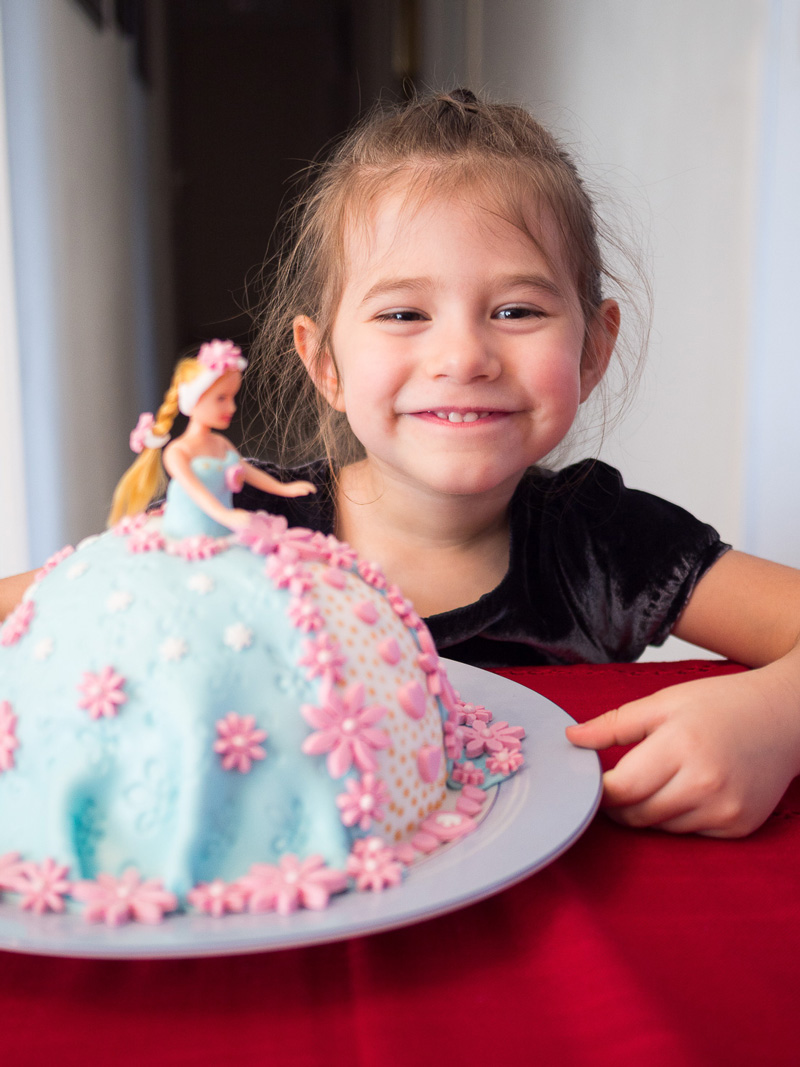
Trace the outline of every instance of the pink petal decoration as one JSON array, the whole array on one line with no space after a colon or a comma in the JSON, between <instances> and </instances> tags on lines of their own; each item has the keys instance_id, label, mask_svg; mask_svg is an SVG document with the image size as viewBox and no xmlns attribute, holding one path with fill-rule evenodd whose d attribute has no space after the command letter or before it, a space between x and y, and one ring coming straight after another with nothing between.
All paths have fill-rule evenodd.
<instances>
[{"instance_id":1,"label":"pink petal decoration","mask_svg":"<svg viewBox=\"0 0 800 1067\"><path fill-rule=\"evenodd\" d=\"M412 719L419 720L425 716L427 699L425 693L417 680L412 680L399 687L397 691L397 696L401 707Z\"/></svg>"},{"instance_id":2,"label":"pink petal decoration","mask_svg":"<svg viewBox=\"0 0 800 1067\"><path fill-rule=\"evenodd\" d=\"M96 881L85 880L75 883L72 888L73 898L86 904L84 916L87 922L104 922L110 926L116 926L131 920L152 924L162 921L164 913L175 910L178 903L175 895L163 889L161 879L151 879L143 881L135 868L128 868L119 879L107 874L98 874Z\"/></svg>"},{"instance_id":3,"label":"pink petal decoration","mask_svg":"<svg viewBox=\"0 0 800 1067\"><path fill-rule=\"evenodd\" d=\"M109 665L105 667L97 674L85 672L77 687L82 694L77 706L87 710L91 718L95 720L104 716L110 718L115 716L120 705L127 701L127 696L121 691L126 680Z\"/></svg>"},{"instance_id":4,"label":"pink petal decoration","mask_svg":"<svg viewBox=\"0 0 800 1067\"><path fill-rule=\"evenodd\" d=\"M385 589L387 584L386 579L380 567L376 563L367 561L360 561L357 566L357 569L362 578L370 585L379 590Z\"/></svg>"},{"instance_id":5,"label":"pink petal decoration","mask_svg":"<svg viewBox=\"0 0 800 1067\"><path fill-rule=\"evenodd\" d=\"M368 625L374 625L378 619L378 612L374 604L368 600L363 600L354 605L353 610L357 617L363 622Z\"/></svg>"},{"instance_id":6,"label":"pink petal decoration","mask_svg":"<svg viewBox=\"0 0 800 1067\"><path fill-rule=\"evenodd\" d=\"M486 763L487 768L491 773L496 774L510 775L517 771L523 764L524 759L519 749L511 749L505 748L488 756Z\"/></svg>"},{"instance_id":7,"label":"pink petal decoration","mask_svg":"<svg viewBox=\"0 0 800 1067\"><path fill-rule=\"evenodd\" d=\"M228 490L234 493L240 492L244 484L244 465L239 464L227 468L225 474L225 483Z\"/></svg>"},{"instance_id":8,"label":"pink petal decoration","mask_svg":"<svg viewBox=\"0 0 800 1067\"><path fill-rule=\"evenodd\" d=\"M385 811L384 806L390 802L391 798L385 783L370 772L366 772L360 780L350 778L345 782L346 792L337 796L336 803L341 812L342 823L349 827L357 824L361 830L367 831L374 820L384 819Z\"/></svg>"},{"instance_id":9,"label":"pink petal decoration","mask_svg":"<svg viewBox=\"0 0 800 1067\"><path fill-rule=\"evenodd\" d=\"M330 895L343 890L347 887L347 875L343 872L326 867L324 859L317 854L301 861L294 855L288 854L281 857L277 866L262 864L253 864L249 873L238 881L248 894L248 909L252 912L275 910L280 914L287 915L301 907L322 911L328 904Z\"/></svg>"},{"instance_id":10,"label":"pink petal decoration","mask_svg":"<svg viewBox=\"0 0 800 1067\"><path fill-rule=\"evenodd\" d=\"M324 633L304 642L303 654L299 660L299 664L306 667L306 677L310 679L317 677L325 678L330 682L335 682L343 679L342 668L346 661L336 638Z\"/></svg>"},{"instance_id":11,"label":"pink petal decoration","mask_svg":"<svg viewBox=\"0 0 800 1067\"><path fill-rule=\"evenodd\" d=\"M482 785L485 779L484 771L480 768L475 766L472 761L466 761L454 764L452 771L452 777L454 781L461 783L466 787Z\"/></svg>"},{"instance_id":12,"label":"pink petal decoration","mask_svg":"<svg viewBox=\"0 0 800 1067\"><path fill-rule=\"evenodd\" d=\"M345 588L346 583L346 576L344 572L334 567L328 567L323 571L322 580L332 587L340 590Z\"/></svg>"},{"instance_id":13,"label":"pink petal decoration","mask_svg":"<svg viewBox=\"0 0 800 1067\"><path fill-rule=\"evenodd\" d=\"M22 872L24 864L20 862L19 852L10 852L0 856L0 889L12 890L16 889L17 882Z\"/></svg>"},{"instance_id":14,"label":"pink petal decoration","mask_svg":"<svg viewBox=\"0 0 800 1067\"><path fill-rule=\"evenodd\" d=\"M442 762L442 749L434 745L424 745L419 750L417 754L417 763L420 776L423 781L429 783L435 782L438 778Z\"/></svg>"},{"instance_id":15,"label":"pink petal decoration","mask_svg":"<svg viewBox=\"0 0 800 1067\"><path fill-rule=\"evenodd\" d=\"M456 803L456 810L461 813L471 817L475 817L480 813L482 806L479 802L472 800L464 796L460 796Z\"/></svg>"},{"instance_id":16,"label":"pink petal decoration","mask_svg":"<svg viewBox=\"0 0 800 1067\"><path fill-rule=\"evenodd\" d=\"M397 858L394 849L387 847L380 838L375 837L355 842L347 861L346 870L355 880L356 890L366 890L381 891L385 888L399 885L402 881L403 867Z\"/></svg>"},{"instance_id":17,"label":"pink petal decoration","mask_svg":"<svg viewBox=\"0 0 800 1067\"><path fill-rule=\"evenodd\" d=\"M255 716L241 716L232 711L215 723L219 739L214 743L213 750L222 756L222 766L224 770L237 770L242 773L249 773L253 760L263 760L267 752L259 745L268 736L266 731L255 728Z\"/></svg>"},{"instance_id":18,"label":"pink petal decoration","mask_svg":"<svg viewBox=\"0 0 800 1067\"><path fill-rule=\"evenodd\" d=\"M74 553L75 549L71 545L67 545L49 557L35 575L34 582L38 582L54 569L59 563Z\"/></svg>"},{"instance_id":19,"label":"pink petal decoration","mask_svg":"<svg viewBox=\"0 0 800 1067\"><path fill-rule=\"evenodd\" d=\"M198 910L217 918L231 912L238 913L244 911L247 905L248 893L239 883L226 883L220 879L216 879L210 883L202 883L191 889L187 895L188 902Z\"/></svg>"},{"instance_id":20,"label":"pink petal decoration","mask_svg":"<svg viewBox=\"0 0 800 1067\"><path fill-rule=\"evenodd\" d=\"M21 601L13 611L9 613L0 630L0 645L9 646L16 644L21 638L27 634L35 613L35 605L33 600L27 599Z\"/></svg>"},{"instance_id":21,"label":"pink petal decoration","mask_svg":"<svg viewBox=\"0 0 800 1067\"><path fill-rule=\"evenodd\" d=\"M14 714L11 703L3 699L0 703L0 772L11 770L14 765L14 752L18 747L18 741L16 737L16 730L17 718Z\"/></svg>"},{"instance_id":22,"label":"pink petal decoration","mask_svg":"<svg viewBox=\"0 0 800 1067\"><path fill-rule=\"evenodd\" d=\"M387 748L391 741L388 733L373 726L386 714L386 709L377 705L364 707L364 685L358 682L343 694L327 683L321 688L322 706L301 705L300 713L316 731L308 736L300 748L307 755L319 755L328 752L327 765L329 774L335 779L342 777L354 763L361 771L375 771L378 764L373 750Z\"/></svg>"},{"instance_id":23,"label":"pink petal decoration","mask_svg":"<svg viewBox=\"0 0 800 1067\"><path fill-rule=\"evenodd\" d=\"M429 833L443 842L451 841L476 829L478 824L471 818L458 812L440 811L428 816L420 825L420 830Z\"/></svg>"},{"instance_id":24,"label":"pink petal decoration","mask_svg":"<svg viewBox=\"0 0 800 1067\"><path fill-rule=\"evenodd\" d=\"M303 632L307 633L322 629L324 621L315 604L309 599L297 597L290 601L287 613L292 624Z\"/></svg>"},{"instance_id":25,"label":"pink petal decoration","mask_svg":"<svg viewBox=\"0 0 800 1067\"><path fill-rule=\"evenodd\" d=\"M250 549L253 553L266 556L276 551L288 524L286 518L282 516L273 516L260 511L252 514L250 521L246 528L236 533L236 540Z\"/></svg>"},{"instance_id":26,"label":"pink petal decoration","mask_svg":"<svg viewBox=\"0 0 800 1067\"><path fill-rule=\"evenodd\" d=\"M489 723L475 719L472 726L461 727L466 744L466 753L469 758L474 758L480 755L485 751L489 753L496 753L505 748L512 750L521 748L521 739L526 735L523 727L513 727L503 720Z\"/></svg>"},{"instance_id":27,"label":"pink petal decoration","mask_svg":"<svg viewBox=\"0 0 800 1067\"><path fill-rule=\"evenodd\" d=\"M401 656L401 650L395 638L389 638L382 642L379 646L378 650L381 657L386 663L392 666L397 664L400 660Z\"/></svg>"},{"instance_id":28,"label":"pink petal decoration","mask_svg":"<svg viewBox=\"0 0 800 1067\"><path fill-rule=\"evenodd\" d=\"M40 915L48 911L63 912L65 908L63 897L71 891L71 884L67 879L68 867L58 865L52 858L46 858L39 866L34 863L22 863L19 877L13 887L21 895L20 907Z\"/></svg>"}]
</instances>

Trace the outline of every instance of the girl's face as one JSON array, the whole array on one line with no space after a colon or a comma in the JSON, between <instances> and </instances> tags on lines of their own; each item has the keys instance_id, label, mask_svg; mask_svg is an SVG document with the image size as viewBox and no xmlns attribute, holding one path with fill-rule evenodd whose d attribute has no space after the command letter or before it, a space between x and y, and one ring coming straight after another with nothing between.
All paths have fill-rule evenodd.
<instances>
[{"instance_id":1,"label":"girl's face","mask_svg":"<svg viewBox=\"0 0 800 1067\"><path fill-rule=\"evenodd\" d=\"M332 331L332 355L325 358L318 384L333 405L345 413L371 464L383 474L438 494L469 494L514 488L525 469L548 454L566 435L581 404L602 374L614 340L590 372L580 367L587 331L575 288L564 270L552 268L527 235L489 209L452 196L433 197L411 211L399 191L380 200L369 224L348 233L347 279ZM313 346L314 323L300 319L294 331L301 356ZM604 309L615 321L616 307Z\"/></svg>"},{"instance_id":2,"label":"girl's face","mask_svg":"<svg viewBox=\"0 0 800 1067\"><path fill-rule=\"evenodd\" d=\"M236 411L235 398L241 385L242 377L238 370L230 370L217 379L206 392L201 395L192 412L191 419L210 429L217 430L227 430Z\"/></svg>"}]
</instances>

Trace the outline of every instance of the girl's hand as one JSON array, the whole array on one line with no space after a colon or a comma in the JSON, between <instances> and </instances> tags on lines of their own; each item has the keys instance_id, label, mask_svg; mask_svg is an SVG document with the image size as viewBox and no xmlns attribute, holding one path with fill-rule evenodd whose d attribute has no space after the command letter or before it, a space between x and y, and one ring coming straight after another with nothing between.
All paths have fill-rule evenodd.
<instances>
[{"instance_id":1,"label":"girl's hand","mask_svg":"<svg viewBox=\"0 0 800 1067\"><path fill-rule=\"evenodd\" d=\"M604 775L603 805L614 820L635 827L650 826L673 832L692 832L721 837L744 836L759 827L774 809L792 778L800 771L800 723L797 688L776 665L751 672L684 683L630 703L566 731L569 741L581 747L600 749L617 744L639 743Z\"/></svg>"}]
</instances>

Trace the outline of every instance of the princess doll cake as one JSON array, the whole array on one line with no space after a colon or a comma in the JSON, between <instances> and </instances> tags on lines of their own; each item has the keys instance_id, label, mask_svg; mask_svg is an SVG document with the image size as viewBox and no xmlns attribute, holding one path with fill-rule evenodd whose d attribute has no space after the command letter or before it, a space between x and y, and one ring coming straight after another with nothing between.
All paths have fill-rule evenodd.
<instances>
[{"instance_id":1,"label":"princess doll cake","mask_svg":"<svg viewBox=\"0 0 800 1067\"><path fill-rule=\"evenodd\" d=\"M314 491L308 482L282 483L242 459L225 436L246 363L232 342L213 341L179 365L158 413L142 415L130 441L139 457L117 488L108 532L52 556L0 631L0 892L35 913L83 906L87 918L101 922L158 921L167 912L191 908L219 916L229 911L325 907L334 892L396 886L410 861L475 828L486 788L518 768L522 730L491 721L491 713L462 703L448 682L426 627L397 588L335 537L287 526L284 518L232 508L232 496L245 482L275 495L294 496ZM162 458L170 479L164 508L145 510L159 491ZM460 789L455 810L441 811L448 780ZM185 433L170 442L169 433L179 410L189 418Z\"/></svg>"}]
</instances>

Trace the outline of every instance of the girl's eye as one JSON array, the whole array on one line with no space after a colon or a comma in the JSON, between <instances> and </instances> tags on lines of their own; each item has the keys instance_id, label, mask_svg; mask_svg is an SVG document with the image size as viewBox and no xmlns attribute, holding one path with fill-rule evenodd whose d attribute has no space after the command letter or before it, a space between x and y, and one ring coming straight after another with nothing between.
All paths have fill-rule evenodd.
<instances>
[{"instance_id":1,"label":"girl's eye","mask_svg":"<svg viewBox=\"0 0 800 1067\"><path fill-rule=\"evenodd\" d=\"M495 314L498 319L505 321L527 318L528 317L543 317L543 312L536 308L514 305L516 306L507 306L499 309Z\"/></svg>"},{"instance_id":2,"label":"girl's eye","mask_svg":"<svg viewBox=\"0 0 800 1067\"><path fill-rule=\"evenodd\" d=\"M420 321L424 319L423 313L410 309L393 309L381 313L376 316L378 321L393 322L409 322Z\"/></svg>"}]
</instances>

